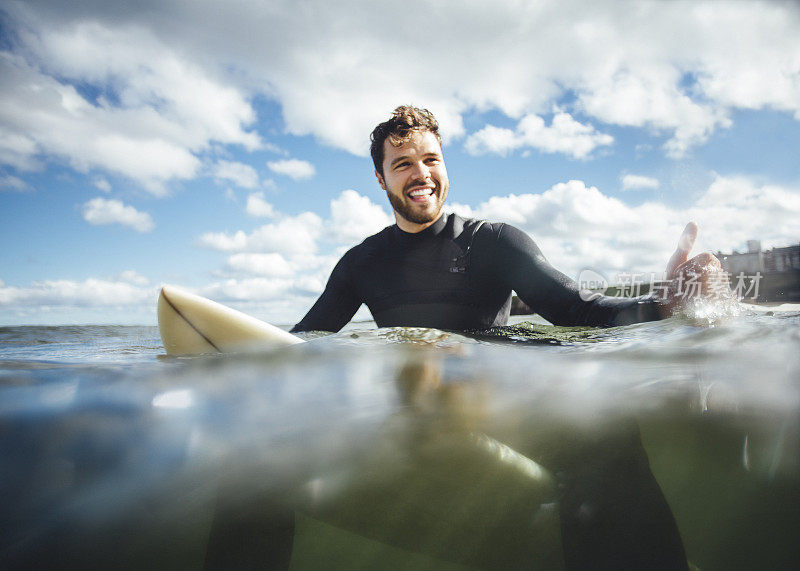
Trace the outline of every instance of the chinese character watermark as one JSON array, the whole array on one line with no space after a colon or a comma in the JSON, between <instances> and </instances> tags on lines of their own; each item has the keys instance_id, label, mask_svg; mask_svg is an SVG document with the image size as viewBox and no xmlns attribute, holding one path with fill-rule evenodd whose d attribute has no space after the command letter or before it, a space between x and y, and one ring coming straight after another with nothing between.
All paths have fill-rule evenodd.
<instances>
[{"instance_id":1,"label":"chinese character watermark","mask_svg":"<svg viewBox=\"0 0 800 571\"><path fill-rule=\"evenodd\" d=\"M671 280L663 280L654 272L621 272L616 275L614 280L607 280L602 273L589 269L583 269L577 279L581 298L585 301L590 301L604 295L615 297L637 297L646 294L654 298L664 300L671 296L692 298L699 297L729 297L733 295L739 302L745 299L758 300L760 282L763 277L759 271L753 275L747 275L742 272L736 276L735 286L731 280L732 275L724 271L709 273L702 281L700 274L681 275Z\"/></svg>"},{"instance_id":2,"label":"chinese character watermark","mask_svg":"<svg viewBox=\"0 0 800 571\"><path fill-rule=\"evenodd\" d=\"M737 283L734 289L736 297L740 300L746 297L752 291L751 299L756 299L758 295L760 281L762 277L761 273L759 272L752 276L747 276L742 272L737 275ZM749 278L750 282L750 286L742 293L745 288L745 280Z\"/></svg>"}]
</instances>

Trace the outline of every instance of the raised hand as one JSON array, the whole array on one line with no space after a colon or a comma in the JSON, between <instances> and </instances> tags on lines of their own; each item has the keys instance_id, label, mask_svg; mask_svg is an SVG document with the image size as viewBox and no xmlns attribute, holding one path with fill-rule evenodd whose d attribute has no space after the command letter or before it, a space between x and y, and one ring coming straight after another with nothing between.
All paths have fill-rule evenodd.
<instances>
[{"instance_id":1,"label":"raised hand","mask_svg":"<svg viewBox=\"0 0 800 571\"><path fill-rule=\"evenodd\" d=\"M688 257L697 237L698 227L696 223L690 221L686 226L679 240L677 248L667 264L666 271L666 278L672 281L666 291L664 301L669 314L681 307L694 298L707 295L716 290L719 285L722 267L718 259L707 251L688 260Z\"/></svg>"}]
</instances>

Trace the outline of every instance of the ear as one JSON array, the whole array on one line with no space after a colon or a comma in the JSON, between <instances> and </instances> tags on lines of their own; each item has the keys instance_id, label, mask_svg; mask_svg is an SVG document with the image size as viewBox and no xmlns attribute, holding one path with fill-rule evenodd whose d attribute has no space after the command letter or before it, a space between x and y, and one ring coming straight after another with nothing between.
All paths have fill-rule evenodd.
<instances>
[{"instance_id":1,"label":"ear","mask_svg":"<svg viewBox=\"0 0 800 571\"><path fill-rule=\"evenodd\" d=\"M385 191L386 187L384 179L376 169L375 171L375 175L378 181L381 188Z\"/></svg>"}]
</instances>

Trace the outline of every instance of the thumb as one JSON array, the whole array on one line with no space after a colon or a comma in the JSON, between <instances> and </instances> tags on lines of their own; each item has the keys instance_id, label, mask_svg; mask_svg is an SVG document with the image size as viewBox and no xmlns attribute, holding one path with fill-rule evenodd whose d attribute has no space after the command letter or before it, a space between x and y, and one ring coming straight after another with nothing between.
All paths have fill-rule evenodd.
<instances>
[{"instance_id":1,"label":"thumb","mask_svg":"<svg viewBox=\"0 0 800 571\"><path fill-rule=\"evenodd\" d=\"M674 279L677 268L686 261L691 250L696 240L698 231L698 225L694 222L689 222L684 229L682 234L679 240L677 248L667 264L666 271L666 279Z\"/></svg>"}]
</instances>

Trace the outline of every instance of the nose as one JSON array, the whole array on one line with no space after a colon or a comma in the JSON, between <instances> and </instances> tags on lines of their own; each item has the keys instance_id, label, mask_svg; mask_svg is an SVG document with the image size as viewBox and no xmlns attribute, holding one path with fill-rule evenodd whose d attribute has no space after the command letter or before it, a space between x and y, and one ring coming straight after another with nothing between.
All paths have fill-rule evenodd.
<instances>
[{"instance_id":1,"label":"nose","mask_svg":"<svg viewBox=\"0 0 800 571\"><path fill-rule=\"evenodd\" d=\"M419 161L413 164L414 167L412 173L415 179L420 178L424 180L428 179L430 175L430 168L423 161Z\"/></svg>"}]
</instances>

